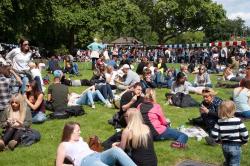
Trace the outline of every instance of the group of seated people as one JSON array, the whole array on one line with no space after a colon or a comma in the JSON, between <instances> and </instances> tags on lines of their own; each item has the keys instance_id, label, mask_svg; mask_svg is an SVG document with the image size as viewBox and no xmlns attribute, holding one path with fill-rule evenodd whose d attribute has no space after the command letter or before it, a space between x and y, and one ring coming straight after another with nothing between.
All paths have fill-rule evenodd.
<instances>
[{"instance_id":1,"label":"group of seated people","mask_svg":"<svg viewBox=\"0 0 250 166\"><path fill-rule=\"evenodd\" d=\"M218 114L222 99L216 96L216 92L212 88L212 82L204 64L199 66L193 83L188 82L188 67L182 64L179 70L168 68L164 62L163 58L159 57L155 65L151 65L145 56L144 56L135 73L132 69L132 65L124 58L117 71L112 66L106 65L102 59L97 59L92 79L70 80L65 77L65 72L79 74L77 65L71 64L72 60L65 58L65 70L58 69L53 70L53 81L48 87L48 91L47 100L44 99L44 87L41 72L35 63L29 63L29 70L20 74L32 76L28 80L21 79L19 74L9 66L4 65L0 67L0 88L4 90L0 95L4 97L0 105L0 118L1 126L6 128L4 134L0 140L0 152L7 147L13 150L20 142L20 139L25 129L30 127L31 123L42 123L47 120L45 110L55 111L59 111L70 106L88 105L95 110L95 101L101 101L106 107L111 108L117 99L115 94L117 94L119 102L119 107L118 118L112 122L116 128L125 128L120 133L120 137L115 140L109 145L110 149L100 153L96 153L90 149L80 136L80 125L74 122L66 124L63 131L62 141L58 148L56 163L62 165L65 157L69 157L73 160L75 165L90 165L95 162L98 165L114 165L116 161L123 165L157 165L157 157L154 150L153 141L157 141L169 139L174 141L169 145L174 148L184 149L187 147L188 135L170 127L170 123L165 116L161 106L157 103L156 99L155 88L165 86L169 88L172 95L179 93L188 94L192 92L203 95L203 100L200 106L200 118L203 120L201 126L208 132L209 136L206 140L213 143L212 132L219 118ZM246 77L236 77L232 74L231 67L225 68L224 77L230 81L236 81L240 84L233 90L233 100L236 106L236 112L234 115L241 118L250 118L249 90L250 86L249 74L248 71L250 68L246 68ZM74 93L69 93L69 86L82 86L85 85L90 86L80 94ZM127 151L131 152L126 154L123 150ZM19 91L15 87L21 87Z\"/></svg>"}]
</instances>

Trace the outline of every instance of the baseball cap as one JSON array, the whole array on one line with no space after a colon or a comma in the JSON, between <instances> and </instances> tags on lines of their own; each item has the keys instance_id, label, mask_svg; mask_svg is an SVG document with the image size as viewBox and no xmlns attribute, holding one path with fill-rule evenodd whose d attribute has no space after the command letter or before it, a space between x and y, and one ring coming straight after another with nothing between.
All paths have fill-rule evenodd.
<instances>
[{"instance_id":1,"label":"baseball cap","mask_svg":"<svg viewBox=\"0 0 250 166\"><path fill-rule=\"evenodd\" d=\"M56 78L60 78L62 75L62 71L60 70L55 70L53 73L54 77Z\"/></svg>"},{"instance_id":2,"label":"baseball cap","mask_svg":"<svg viewBox=\"0 0 250 166\"><path fill-rule=\"evenodd\" d=\"M130 66L128 64L124 64L122 67L122 69L130 69Z\"/></svg>"}]
</instances>

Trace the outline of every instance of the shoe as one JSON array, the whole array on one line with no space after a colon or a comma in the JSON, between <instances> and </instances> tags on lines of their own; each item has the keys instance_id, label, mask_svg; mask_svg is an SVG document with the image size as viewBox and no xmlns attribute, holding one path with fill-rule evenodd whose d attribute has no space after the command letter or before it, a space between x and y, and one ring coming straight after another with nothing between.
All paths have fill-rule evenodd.
<instances>
[{"instance_id":1,"label":"shoe","mask_svg":"<svg viewBox=\"0 0 250 166\"><path fill-rule=\"evenodd\" d=\"M94 104L90 107L93 109L95 109L96 108Z\"/></svg>"},{"instance_id":2,"label":"shoe","mask_svg":"<svg viewBox=\"0 0 250 166\"><path fill-rule=\"evenodd\" d=\"M109 102L108 102L104 105L108 108L112 108L112 104Z\"/></svg>"},{"instance_id":3,"label":"shoe","mask_svg":"<svg viewBox=\"0 0 250 166\"><path fill-rule=\"evenodd\" d=\"M216 146L217 144L214 139L208 136L206 137L205 138L207 144L212 146Z\"/></svg>"},{"instance_id":4,"label":"shoe","mask_svg":"<svg viewBox=\"0 0 250 166\"><path fill-rule=\"evenodd\" d=\"M1 139L0 142L0 151L3 151L5 149L5 145L3 141Z\"/></svg>"},{"instance_id":5,"label":"shoe","mask_svg":"<svg viewBox=\"0 0 250 166\"><path fill-rule=\"evenodd\" d=\"M17 144L17 141L13 140L11 140L8 144L8 148L13 151L15 148Z\"/></svg>"},{"instance_id":6,"label":"shoe","mask_svg":"<svg viewBox=\"0 0 250 166\"><path fill-rule=\"evenodd\" d=\"M179 141L175 141L171 143L171 147L173 148L180 149L186 149L187 147L187 145L183 143L177 142Z\"/></svg>"}]
</instances>

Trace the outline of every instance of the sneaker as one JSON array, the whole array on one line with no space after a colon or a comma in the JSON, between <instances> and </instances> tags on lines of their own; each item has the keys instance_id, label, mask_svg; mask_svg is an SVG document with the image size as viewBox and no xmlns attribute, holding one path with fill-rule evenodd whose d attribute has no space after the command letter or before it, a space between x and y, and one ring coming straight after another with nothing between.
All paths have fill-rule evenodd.
<instances>
[{"instance_id":1,"label":"sneaker","mask_svg":"<svg viewBox=\"0 0 250 166\"><path fill-rule=\"evenodd\" d=\"M207 144L212 146L216 146L217 144L214 139L208 136L206 137L205 138Z\"/></svg>"},{"instance_id":2,"label":"sneaker","mask_svg":"<svg viewBox=\"0 0 250 166\"><path fill-rule=\"evenodd\" d=\"M186 149L187 147L187 145L183 143L177 142L179 141L175 141L171 143L171 147L173 148L180 149Z\"/></svg>"},{"instance_id":3,"label":"sneaker","mask_svg":"<svg viewBox=\"0 0 250 166\"><path fill-rule=\"evenodd\" d=\"M105 105L106 107L111 108L112 108L112 104L109 102L108 101Z\"/></svg>"},{"instance_id":4,"label":"sneaker","mask_svg":"<svg viewBox=\"0 0 250 166\"><path fill-rule=\"evenodd\" d=\"M0 151L3 151L5 149L5 145L3 141L1 139L0 142Z\"/></svg>"},{"instance_id":5,"label":"sneaker","mask_svg":"<svg viewBox=\"0 0 250 166\"><path fill-rule=\"evenodd\" d=\"M13 140L11 140L8 144L8 148L13 151L15 148L17 144L17 141Z\"/></svg>"},{"instance_id":6,"label":"sneaker","mask_svg":"<svg viewBox=\"0 0 250 166\"><path fill-rule=\"evenodd\" d=\"M94 104L90 107L93 109L95 109L96 108Z\"/></svg>"}]
</instances>

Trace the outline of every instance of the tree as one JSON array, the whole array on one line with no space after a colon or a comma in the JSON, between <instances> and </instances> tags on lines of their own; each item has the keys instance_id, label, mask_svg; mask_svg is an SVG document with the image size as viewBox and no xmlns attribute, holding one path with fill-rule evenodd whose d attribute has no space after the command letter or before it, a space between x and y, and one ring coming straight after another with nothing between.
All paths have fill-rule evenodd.
<instances>
[{"instance_id":1,"label":"tree","mask_svg":"<svg viewBox=\"0 0 250 166\"><path fill-rule=\"evenodd\" d=\"M233 19L226 19L218 24L212 26L206 29L205 32L207 41L211 41L224 40L230 40L232 36L233 37L242 36L247 32L247 28L245 25L245 21L238 17L239 18Z\"/></svg>"},{"instance_id":2,"label":"tree","mask_svg":"<svg viewBox=\"0 0 250 166\"><path fill-rule=\"evenodd\" d=\"M218 23L222 20L226 18L224 8L220 5L218 5L210 0L185 0L187 1L179 0L158 0L154 8L154 15L153 17L155 21L153 25L153 30L158 33L160 38L160 42L166 41L183 33L188 31L192 32L205 30L208 26L214 25Z\"/></svg>"},{"instance_id":3,"label":"tree","mask_svg":"<svg viewBox=\"0 0 250 166\"><path fill-rule=\"evenodd\" d=\"M144 41L146 38L145 36L150 32L149 17L143 14L138 6L132 3L128 0L114 0L112 1L104 1L104 3L100 5L99 9L98 10L98 18L100 21L99 32L104 35L103 36L104 40L108 40L123 36L132 36Z\"/></svg>"}]
</instances>

